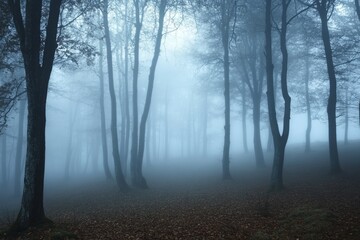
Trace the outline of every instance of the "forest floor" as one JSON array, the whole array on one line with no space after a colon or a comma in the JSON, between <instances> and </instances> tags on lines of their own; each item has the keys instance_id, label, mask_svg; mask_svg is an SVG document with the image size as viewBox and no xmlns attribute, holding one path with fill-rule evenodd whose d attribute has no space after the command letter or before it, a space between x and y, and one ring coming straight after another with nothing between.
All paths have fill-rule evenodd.
<instances>
[{"instance_id":1,"label":"forest floor","mask_svg":"<svg viewBox=\"0 0 360 240\"><path fill-rule=\"evenodd\" d=\"M209 171L204 170L205 162L190 167L171 164L161 170L149 170L145 172L151 188L147 190L133 190L126 194L120 193L112 183L96 180L47 188L45 203L47 216L54 221L55 226L32 229L12 238L3 233L2 239L174 239L245 239L256 240L279 239L351 239L356 240L360 239L360 154L359 141L348 146L341 145L339 150L344 173L332 177L328 173L328 155L325 144L319 144L319 148L307 154L293 146L288 149L284 171L285 190L279 192L267 192L271 165L271 154L267 155L267 167L263 169L255 169L251 154L241 156L240 163L233 157L231 164L232 180L222 181L220 176L221 170L220 161L214 163ZM0 228L5 229L15 219L17 207L8 203L7 207L3 206L0 210Z\"/></svg>"}]
</instances>

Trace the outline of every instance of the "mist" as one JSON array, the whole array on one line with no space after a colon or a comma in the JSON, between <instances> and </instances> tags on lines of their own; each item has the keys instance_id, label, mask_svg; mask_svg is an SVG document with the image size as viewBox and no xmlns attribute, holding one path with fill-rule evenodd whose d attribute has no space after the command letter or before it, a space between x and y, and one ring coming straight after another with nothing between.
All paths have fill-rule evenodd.
<instances>
[{"instance_id":1,"label":"mist","mask_svg":"<svg viewBox=\"0 0 360 240\"><path fill-rule=\"evenodd\" d=\"M359 222L359 145L360 141L359 112L359 2L337 1L237 1L233 0L211 1L174 1L170 0L98 1L78 2L69 0L35 4L32 10L27 8L33 1L0 3L0 169L0 239L288 239L358 239L360 235Z\"/></svg>"}]
</instances>

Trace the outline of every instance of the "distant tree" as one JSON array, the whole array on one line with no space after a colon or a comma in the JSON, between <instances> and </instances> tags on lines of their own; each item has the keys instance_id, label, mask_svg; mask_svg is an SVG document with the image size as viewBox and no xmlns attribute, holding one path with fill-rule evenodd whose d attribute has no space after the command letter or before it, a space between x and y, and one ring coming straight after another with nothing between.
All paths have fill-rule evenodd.
<instances>
[{"instance_id":1,"label":"distant tree","mask_svg":"<svg viewBox=\"0 0 360 240\"><path fill-rule=\"evenodd\" d=\"M51 0L48 7L48 17L46 22L42 22L42 13L45 9L45 5L40 1L29 0L24 3L18 0L8 0L8 4L17 32L24 63L28 104L28 122L27 147L25 169L24 188L20 211L13 228L21 229L25 229L31 226L45 223L49 221L45 216L43 204L44 177L45 163L45 135L46 113L46 104L49 81L54 61L54 57L57 43L58 24L62 0ZM46 30L44 34L41 30L42 23L46 25ZM22 4L25 4L25 15L23 20ZM44 44L42 47L42 37L44 36Z\"/></svg>"},{"instance_id":2,"label":"distant tree","mask_svg":"<svg viewBox=\"0 0 360 240\"><path fill-rule=\"evenodd\" d=\"M358 17L358 18L360 22L360 9L359 0L354 0L355 4L355 7L356 13Z\"/></svg>"},{"instance_id":3,"label":"distant tree","mask_svg":"<svg viewBox=\"0 0 360 240\"><path fill-rule=\"evenodd\" d=\"M223 179L231 179L230 171L229 169L230 159L229 155L230 151L230 72L229 49L231 29L231 23L235 17L236 11L236 1L232 0L223 0L220 5L221 19L220 23L220 27L222 43L223 51L224 51L223 56L224 80L224 87L225 109L225 124L224 128L225 132L224 138L223 159L222 158L223 166Z\"/></svg>"},{"instance_id":4,"label":"distant tree","mask_svg":"<svg viewBox=\"0 0 360 240\"><path fill-rule=\"evenodd\" d=\"M1 136L0 134L1 144L1 185L4 190L7 184L7 142L7 138L6 134L2 134Z\"/></svg>"},{"instance_id":5,"label":"distant tree","mask_svg":"<svg viewBox=\"0 0 360 240\"><path fill-rule=\"evenodd\" d=\"M135 176L132 176L133 184L138 187L142 188L146 188L148 187L145 179L142 173L142 169L144 154L145 144L146 122L149 114L152 95L154 85L155 73L158 60L160 54L160 50L163 34L164 20L167 8L168 0L161 0L158 6L158 26L156 38L155 47L149 74L147 91L145 104L143 112L140 123L139 142L138 147L138 151L136 159L136 165Z\"/></svg>"},{"instance_id":6,"label":"distant tree","mask_svg":"<svg viewBox=\"0 0 360 240\"><path fill-rule=\"evenodd\" d=\"M100 113L101 133L102 145L103 163L105 174L107 180L111 179L112 177L109 167L108 156L108 148L106 132L105 110L104 95L104 82L103 61L103 47L102 40L99 40L100 44L99 49L100 47L99 62L99 70L100 90L100 97L99 101L100 107Z\"/></svg>"},{"instance_id":7,"label":"distant tree","mask_svg":"<svg viewBox=\"0 0 360 240\"><path fill-rule=\"evenodd\" d=\"M120 157L118 137L117 122L117 117L116 98L114 86L113 67L112 52L110 34L108 19L108 0L104 0L102 12L103 16L103 21L105 33L105 38L107 54L106 53L107 59L108 74L109 82L109 86L111 105L111 127L112 145L112 149L115 171L115 176L117 184L121 191L128 191L128 186L125 180L122 169Z\"/></svg>"},{"instance_id":8,"label":"distant tree","mask_svg":"<svg viewBox=\"0 0 360 240\"><path fill-rule=\"evenodd\" d=\"M145 8L147 4L148 0L134 0L135 16L135 24L134 47L134 54L133 79L132 88L133 94L132 98L133 102L132 108L133 112L132 111L133 116L132 123L133 121L132 132L131 157L130 166L131 180L133 185L138 185L144 180L143 176L138 176L139 166L138 155L139 143L138 108L138 80L139 74L140 38L143 21L145 12Z\"/></svg>"},{"instance_id":9,"label":"distant tree","mask_svg":"<svg viewBox=\"0 0 360 240\"><path fill-rule=\"evenodd\" d=\"M245 83L249 90L252 103L252 113L254 129L253 138L255 157L257 167L262 167L265 165L261 139L260 123L261 117L261 102L263 94L263 86L265 71L265 66L263 52L263 37L259 35L261 33L260 28L264 24L258 23L264 19L259 17L259 12L264 10L261 7L257 6L255 2L252 2L251 8L247 10L243 17L243 23L238 30L238 38L236 54L238 58L236 60L239 70L242 74L242 81ZM243 104L247 104L246 103L243 99Z\"/></svg>"}]
</instances>

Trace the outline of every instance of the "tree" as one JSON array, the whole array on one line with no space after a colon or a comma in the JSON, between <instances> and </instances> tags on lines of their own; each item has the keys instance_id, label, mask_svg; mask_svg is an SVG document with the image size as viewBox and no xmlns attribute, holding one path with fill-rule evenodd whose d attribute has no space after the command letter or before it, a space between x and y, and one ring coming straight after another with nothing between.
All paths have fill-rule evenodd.
<instances>
[{"instance_id":1,"label":"tree","mask_svg":"<svg viewBox=\"0 0 360 240\"><path fill-rule=\"evenodd\" d=\"M222 0L221 3L221 34L223 50L223 58L224 80L224 85L225 113L225 124L224 128L225 132L224 138L223 159L222 157L223 169L223 179L231 179L230 171L229 169L230 159L229 155L230 149L230 69L229 52L230 30L230 24L235 15L236 7L236 1L232 0Z\"/></svg>"},{"instance_id":2,"label":"tree","mask_svg":"<svg viewBox=\"0 0 360 240\"><path fill-rule=\"evenodd\" d=\"M286 42L287 26L288 22L287 15L287 10L291 1L292 0L282 0L281 4L282 8L280 35L280 43L282 55L281 80L281 85L282 95L285 103L285 107L283 121L283 129L281 134L278 125L275 106L274 81L273 71L272 48L272 36L271 32L272 28L272 18L271 14L272 10L272 0L266 0L265 27L265 47L266 61L267 83L267 95L270 123L274 145L274 154L272 171L271 176L271 190L281 190L283 187L283 168L285 149L289 134L290 121L291 99L288 93L287 84L287 78L288 56Z\"/></svg>"},{"instance_id":3,"label":"tree","mask_svg":"<svg viewBox=\"0 0 360 240\"><path fill-rule=\"evenodd\" d=\"M150 69L148 80L148 85L145 104L143 112L140 123L139 142L138 147L138 151L136 159L136 168L134 173L133 171L134 176L132 176L133 184L138 187L143 188L148 188L145 178L143 177L142 170L143 161L145 145L146 122L149 114L150 107L155 77L155 73L158 60L160 54L160 50L163 33L164 20L166 12L166 8L168 0L160 0L158 8L159 14L158 18L159 23L156 38L154 53L151 64Z\"/></svg>"},{"instance_id":4,"label":"tree","mask_svg":"<svg viewBox=\"0 0 360 240\"><path fill-rule=\"evenodd\" d=\"M328 131L330 158L330 170L333 174L341 172L341 169L339 161L337 142L336 116L337 89L337 82L335 73L335 69L333 61L333 56L328 25L328 14L334 6L334 0L315 0L315 7L320 17L321 22L322 38L324 46L328 74L329 84L330 85L328 103L327 107L328 121Z\"/></svg>"},{"instance_id":5,"label":"tree","mask_svg":"<svg viewBox=\"0 0 360 240\"><path fill-rule=\"evenodd\" d=\"M242 73L242 80L247 86L249 90L253 107L253 120L254 130L253 139L256 164L257 167L264 167L265 165L261 139L260 123L261 115L261 103L263 92L263 86L265 71L264 57L262 52L263 46L263 37L260 37L258 28L259 24L257 12L263 9L255 8L256 14L250 10L247 11L245 25L240 28L241 34L240 41L237 45L237 60L238 64L237 68L240 68L240 72ZM241 89L240 92L246 91L245 89ZM245 104L244 99L242 104ZM256 8L256 5L252 6ZM246 93L242 93L243 96Z\"/></svg>"},{"instance_id":6,"label":"tree","mask_svg":"<svg viewBox=\"0 0 360 240\"><path fill-rule=\"evenodd\" d=\"M138 86L139 64L139 59L140 37L142 27L142 23L144 18L144 10L147 4L147 0L144 1L142 5L139 0L134 0L135 14L135 25L134 48L134 56L133 79L133 87L132 85L133 95L132 99L133 101L133 125L132 134L131 157L130 168L132 184L136 186L139 180L138 172L138 159L137 161L138 153L138 143L139 139L138 134L139 131L138 126Z\"/></svg>"},{"instance_id":7,"label":"tree","mask_svg":"<svg viewBox=\"0 0 360 240\"><path fill-rule=\"evenodd\" d=\"M359 20L360 22L360 9L359 0L354 0L355 4L355 9Z\"/></svg>"},{"instance_id":8,"label":"tree","mask_svg":"<svg viewBox=\"0 0 360 240\"><path fill-rule=\"evenodd\" d=\"M18 0L8 0L8 3L18 36L24 62L28 103L28 122L27 147L25 168L24 187L20 211L15 222L14 227L20 229L25 229L31 226L45 223L49 221L45 216L43 204L44 177L45 163L45 136L46 114L46 104L49 81L54 61L54 57L57 46L57 28L62 0L50 0L47 22L43 23L42 15L45 5L40 1L28 0L24 3ZM42 24L46 24L44 46L42 47L42 33L41 28ZM23 20L22 4L25 4L25 16Z\"/></svg>"},{"instance_id":9,"label":"tree","mask_svg":"<svg viewBox=\"0 0 360 240\"><path fill-rule=\"evenodd\" d=\"M111 103L111 124L112 146L112 150L114 162L115 171L115 175L116 181L121 191L128 191L128 186L125 180L122 170L120 156L118 140L117 122L117 118L116 99L114 85L113 69L112 54L110 35L108 19L108 0L104 0L103 5L104 3L102 14L103 12L103 21L105 32L105 38L107 54L107 62L109 83L109 87Z\"/></svg>"},{"instance_id":10,"label":"tree","mask_svg":"<svg viewBox=\"0 0 360 240\"><path fill-rule=\"evenodd\" d=\"M108 157L108 148L106 132L105 114L104 93L104 82L103 61L103 47L102 40L100 40L100 45L99 66L99 70L100 90L100 99L99 105L100 103L100 113L101 133L102 145L103 163L106 179L108 180L112 178L111 173L109 168Z\"/></svg>"}]
</instances>

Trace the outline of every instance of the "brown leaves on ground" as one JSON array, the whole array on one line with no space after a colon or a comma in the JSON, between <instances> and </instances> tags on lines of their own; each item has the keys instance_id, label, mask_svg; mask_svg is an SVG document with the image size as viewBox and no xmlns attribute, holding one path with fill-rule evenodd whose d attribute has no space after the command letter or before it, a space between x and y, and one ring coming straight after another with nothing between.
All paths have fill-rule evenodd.
<instances>
[{"instance_id":1,"label":"brown leaves on ground","mask_svg":"<svg viewBox=\"0 0 360 240\"><path fill-rule=\"evenodd\" d=\"M100 185L84 193L79 197L73 199L69 196L52 203L48 215L57 223L56 227L45 229L31 229L13 239L162 239L303 239L360 239L359 183L353 179L345 179L341 177L324 181L313 185L293 186L280 193L267 193L262 189L254 189L242 190L238 184L228 182L220 183L213 187L195 191L163 191L154 189L146 191L134 191L126 195L120 194L114 186Z\"/></svg>"},{"instance_id":2,"label":"brown leaves on ground","mask_svg":"<svg viewBox=\"0 0 360 240\"><path fill-rule=\"evenodd\" d=\"M96 182L85 183L65 190L55 189L55 194L46 199L47 216L56 223L56 227L45 229L31 229L19 235L15 239L121 239L248 239L252 240L285 239L346 239L355 240L360 239L360 187L359 164L346 168L354 171L333 177L324 174L324 165L313 165L314 159L310 158L307 163L288 165L285 171L285 190L277 193L268 193L266 183L270 173L269 169L260 170L256 173L244 169L234 176L234 181L221 181L220 178L211 177L202 182L191 179L185 184L163 178L162 187L160 182L150 182L155 177L149 177L151 189L145 191L133 190L127 194L120 193L116 187L110 183ZM2 235L5 240L7 236Z\"/></svg>"}]
</instances>

